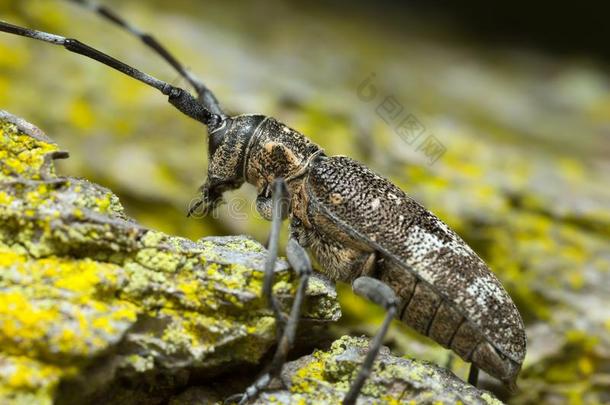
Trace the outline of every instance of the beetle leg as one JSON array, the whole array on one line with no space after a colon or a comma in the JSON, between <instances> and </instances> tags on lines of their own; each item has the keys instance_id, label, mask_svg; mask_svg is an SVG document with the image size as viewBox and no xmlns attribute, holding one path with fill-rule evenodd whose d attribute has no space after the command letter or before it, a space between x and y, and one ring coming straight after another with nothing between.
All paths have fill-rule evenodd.
<instances>
[{"instance_id":1,"label":"beetle leg","mask_svg":"<svg viewBox=\"0 0 610 405\"><path fill-rule=\"evenodd\" d=\"M477 387L479 370L478 367L471 363L469 373L468 379L468 383L474 386L475 387Z\"/></svg>"},{"instance_id":2,"label":"beetle leg","mask_svg":"<svg viewBox=\"0 0 610 405\"><path fill-rule=\"evenodd\" d=\"M369 346L368 352L356 378L352 383L348 392L343 401L343 405L350 405L355 403L365 381L368 377L370 373L375 359L379 351L392 319L396 316L397 310L398 300L393 290L384 283L376 279L364 276L358 278L353 282L352 286L355 293L368 299L374 303L383 307L386 309L386 316L380 329Z\"/></svg>"},{"instance_id":3,"label":"beetle leg","mask_svg":"<svg viewBox=\"0 0 610 405\"><path fill-rule=\"evenodd\" d=\"M307 286L309 278L313 272L311 263L308 255L305 250L295 239L291 238L288 243L286 250L287 257L291 266L297 273L300 279L297 291L291 309L290 316L287 321L273 358L265 373L260 376L254 383L246 389L245 393L230 397L228 401L238 398L240 405L244 404L250 399L254 398L268 385L272 378L278 375L286 361L287 355L293 346Z\"/></svg>"},{"instance_id":4,"label":"beetle leg","mask_svg":"<svg viewBox=\"0 0 610 405\"><path fill-rule=\"evenodd\" d=\"M274 375L278 374L286 360L287 355L293 345L298 324L300 317L308 281L313 271L310 259L304 248L294 239L290 237L286 250L288 261L299 277L299 284L291 309L290 315L288 319L271 364L270 372Z\"/></svg>"},{"instance_id":5,"label":"beetle leg","mask_svg":"<svg viewBox=\"0 0 610 405\"><path fill-rule=\"evenodd\" d=\"M274 270L278 255L279 240L282 222L287 216L287 211L288 190L283 179L279 178L274 181L272 192L273 205L272 208L272 223L268 246L268 253L265 264L265 271L263 285L263 295L267 300L271 307L278 323L278 332L280 331L279 326L284 324L284 316L280 310L277 300L272 293L272 288L274 276Z\"/></svg>"},{"instance_id":6,"label":"beetle leg","mask_svg":"<svg viewBox=\"0 0 610 405\"><path fill-rule=\"evenodd\" d=\"M270 364L265 372L250 386L246 389L245 393L231 396L225 402L237 401L240 405L257 396L261 390L267 386L273 377L277 375L286 361L287 356L293 345L309 278L312 272L312 267L309 257L303 247L294 239L290 237L286 250L288 261L299 277L299 283L295 298L292 305L289 318L285 320L278 303L272 293L274 269L278 253L279 237L282 220L287 217L287 206L288 192L284 179L276 179L273 185L272 227L269 239L268 254L265 266L265 275L263 287L263 294L271 305L276 317L278 333L282 330L276 351Z\"/></svg>"}]
</instances>

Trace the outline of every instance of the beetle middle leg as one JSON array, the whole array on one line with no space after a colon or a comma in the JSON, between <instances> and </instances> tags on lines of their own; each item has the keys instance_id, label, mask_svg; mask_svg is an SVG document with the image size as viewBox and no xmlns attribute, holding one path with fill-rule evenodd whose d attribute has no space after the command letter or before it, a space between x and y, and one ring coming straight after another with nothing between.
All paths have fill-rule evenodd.
<instances>
[{"instance_id":1,"label":"beetle middle leg","mask_svg":"<svg viewBox=\"0 0 610 405\"><path fill-rule=\"evenodd\" d=\"M374 278L365 276L357 278L353 283L352 286L355 293L368 299L374 303L383 307L386 311L386 315L381 327L371 343L367 354L355 380L353 381L351 386L343 401L343 405L348 405L355 404L362 388L372 369L373 364L376 358L392 320L396 315L398 307L398 300L393 290L386 284Z\"/></svg>"}]
</instances>

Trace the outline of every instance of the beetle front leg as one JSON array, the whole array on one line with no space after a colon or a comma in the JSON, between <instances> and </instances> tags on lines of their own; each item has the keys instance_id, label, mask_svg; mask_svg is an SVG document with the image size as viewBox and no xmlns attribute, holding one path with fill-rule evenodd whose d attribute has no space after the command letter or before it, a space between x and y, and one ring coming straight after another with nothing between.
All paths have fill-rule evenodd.
<instances>
[{"instance_id":1,"label":"beetle front leg","mask_svg":"<svg viewBox=\"0 0 610 405\"><path fill-rule=\"evenodd\" d=\"M274 181L272 188L272 223L268 246L268 253L265 264L265 270L262 293L271 307L276 318L279 332L279 327L284 324L284 317L280 309L277 300L272 293L272 288L275 271L275 265L278 257L279 241L282 221L288 216L288 200L289 196L287 187L284 180L280 178Z\"/></svg>"},{"instance_id":2,"label":"beetle front leg","mask_svg":"<svg viewBox=\"0 0 610 405\"><path fill-rule=\"evenodd\" d=\"M308 281L313 271L310 259L304 248L294 239L290 237L286 250L288 261L299 277L299 284L291 309L290 315L286 324L271 364L270 371L272 375L278 374L286 361L287 356L294 343L297 328L300 317Z\"/></svg>"},{"instance_id":3,"label":"beetle front leg","mask_svg":"<svg viewBox=\"0 0 610 405\"><path fill-rule=\"evenodd\" d=\"M362 388L371 371L374 362L381 347L384 338L387 332L392 319L396 316L398 300L393 290L386 284L376 279L369 277L360 277L353 281L352 287L355 293L368 299L374 303L383 307L386 309L386 316L380 329L369 346L368 352L356 378L353 382L343 401L343 405L348 405L355 404L356 400L359 395Z\"/></svg>"},{"instance_id":4,"label":"beetle front leg","mask_svg":"<svg viewBox=\"0 0 610 405\"><path fill-rule=\"evenodd\" d=\"M308 281L313 271L309 257L304 249L295 239L291 238L288 243L286 250L288 261L299 277L299 285L291 309L290 315L283 330L282 336L279 340L277 348L272 360L266 371L250 386L246 389L245 393L230 397L229 400L235 398L239 399L239 404L243 405L249 400L255 398L269 384L273 377L278 376L286 360L289 352L293 346L304 300Z\"/></svg>"},{"instance_id":5,"label":"beetle front leg","mask_svg":"<svg viewBox=\"0 0 610 405\"><path fill-rule=\"evenodd\" d=\"M252 385L247 388L244 394L239 394L229 397L226 402L238 400L240 405L257 396L281 370L286 360L288 354L293 345L309 278L313 271L309 257L304 249L294 238L290 238L286 250L288 261L299 277L299 283L289 316L286 320L280 309L277 301L272 293L272 289L274 274L274 269L278 254L279 238L282 220L287 217L288 207L288 191L283 179L278 179L273 183L272 228L269 239L268 254L265 266L265 276L263 286L263 294L267 299L275 314L278 333L281 333L276 351L272 360L265 373L260 376Z\"/></svg>"}]
</instances>

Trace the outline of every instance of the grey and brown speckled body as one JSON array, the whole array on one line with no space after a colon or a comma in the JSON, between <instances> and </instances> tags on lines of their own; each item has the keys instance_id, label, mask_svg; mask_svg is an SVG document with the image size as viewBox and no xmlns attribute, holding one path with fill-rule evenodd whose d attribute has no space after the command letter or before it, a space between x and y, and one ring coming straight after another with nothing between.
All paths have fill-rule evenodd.
<instances>
[{"instance_id":1,"label":"grey and brown speckled body","mask_svg":"<svg viewBox=\"0 0 610 405\"><path fill-rule=\"evenodd\" d=\"M400 319L421 333L450 348L467 361L471 361L484 370L509 384L513 383L525 355L526 343L523 323L516 307L493 273L468 245L444 223L390 182L364 166L346 157L319 157L312 163L305 184L309 200L308 214L317 235L322 231L321 240L309 242L321 264L330 267L334 277L349 281L359 276L352 268L327 256L333 255L319 246L335 234L348 234L359 245L366 241L369 249L361 250L363 255L370 255L372 250L380 257L372 274L392 287L401 300ZM361 271L371 274L371 270L365 268Z\"/></svg>"},{"instance_id":2,"label":"grey and brown speckled body","mask_svg":"<svg viewBox=\"0 0 610 405\"><path fill-rule=\"evenodd\" d=\"M380 279L392 288L400 299L399 318L419 332L426 335L507 384L513 387L525 355L526 345L523 323L516 307L493 273L468 245L439 219L390 182L354 160L341 156L327 157L320 148L298 132L271 118L260 116L241 116L232 118L211 140L210 175L203 191L212 206L225 190L238 187L246 180L258 189L257 210L267 219L271 219L271 199L270 186L275 178L285 178L291 195L291 232L301 245L310 250L330 278L350 282L363 275Z\"/></svg>"}]
</instances>

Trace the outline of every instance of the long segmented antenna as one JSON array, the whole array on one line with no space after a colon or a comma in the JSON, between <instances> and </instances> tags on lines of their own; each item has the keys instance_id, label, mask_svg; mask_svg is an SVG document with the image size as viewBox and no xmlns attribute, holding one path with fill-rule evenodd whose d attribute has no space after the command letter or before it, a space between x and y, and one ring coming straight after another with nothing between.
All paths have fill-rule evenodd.
<instances>
[{"instance_id":1,"label":"long segmented antenna","mask_svg":"<svg viewBox=\"0 0 610 405\"><path fill-rule=\"evenodd\" d=\"M199 101L209 110L213 113L225 118L226 114L222 110L217 99L214 95L201 80L189 71L163 46L151 35L139 29L107 7L92 1L86 0L67 0L87 8L98 14L103 18L121 27L137 37L145 44L156 52L166 61L184 78L185 78L198 94Z\"/></svg>"},{"instance_id":2,"label":"long segmented antenna","mask_svg":"<svg viewBox=\"0 0 610 405\"><path fill-rule=\"evenodd\" d=\"M168 96L168 101L183 113L211 128L216 127L224 118L208 110L191 95L186 91L138 70L114 58L75 39L62 37L58 35L26 28L0 21L0 31L30 38L50 43L56 45L60 45L70 51L98 61L106 65L148 85L158 90L163 94Z\"/></svg>"}]
</instances>

